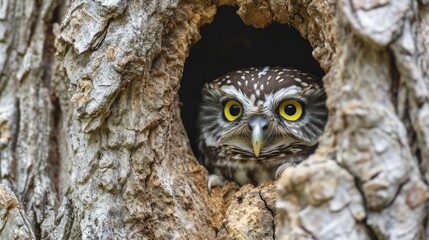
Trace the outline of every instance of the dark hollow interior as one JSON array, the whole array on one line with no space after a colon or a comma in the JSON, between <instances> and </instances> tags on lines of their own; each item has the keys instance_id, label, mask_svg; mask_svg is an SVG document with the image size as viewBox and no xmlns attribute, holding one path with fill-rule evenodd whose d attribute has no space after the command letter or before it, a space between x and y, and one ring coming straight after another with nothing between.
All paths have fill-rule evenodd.
<instances>
[{"instance_id":1,"label":"dark hollow interior","mask_svg":"<svg viewBox=\"0 0 429 240\"><path fill-rule=\"evenodd\" d=\"M201 97L200 92L203 85L228 72L242 68L254 66L278 66L293 67L321 77L325 74L317 62L312 56L312 48L308 41L303 38L296 29L288 25L275 23L263 29L258 29L245 25L236 13L237 8L229 7L220 7L212 24L201 27L201 40L193 46L185 63L183 75L179 92L179 96L181 103L181 114L184 125L191 143L192 150L197 158L199 157L197 146L197 119Z\"/></svg>"}]
</instances>

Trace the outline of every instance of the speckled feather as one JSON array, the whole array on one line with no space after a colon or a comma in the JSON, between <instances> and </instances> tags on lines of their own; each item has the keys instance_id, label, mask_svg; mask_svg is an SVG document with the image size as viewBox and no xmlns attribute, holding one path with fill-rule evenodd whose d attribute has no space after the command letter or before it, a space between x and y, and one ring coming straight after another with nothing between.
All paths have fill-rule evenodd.
<instances>
[{"instance_id":1,"label":"speckled feather","mask_svg":"<svg viewBox=\"0 0 429 240\"><path fill-rule=\"evenodd\" d=\"M202 91L202 103L200 111L198 128L200 132L199 143L203 163L211 173L221 175L240 184L251 183L257 185L269 179L274 179L279 168L283 169L288 166L293 166L309 156L316 149L318 137L322 134L327 117L327 110L325 106L326 96L320 79L310 74L292 68L272 67L249 68L231 72L205 85ZM258 157L253 153L250 139L251 131L247 123L250 117L257 115L265 116L270 121L263 135L267 139ZM289 99L298 100L304 104L305 111L300 120L293 122L287 121L279 116L277 109L281 102ZM223 103L229 99L235 99L243 105L243 115L236 121L228 123L223 116Z\"/></svg>"}]
</instances>

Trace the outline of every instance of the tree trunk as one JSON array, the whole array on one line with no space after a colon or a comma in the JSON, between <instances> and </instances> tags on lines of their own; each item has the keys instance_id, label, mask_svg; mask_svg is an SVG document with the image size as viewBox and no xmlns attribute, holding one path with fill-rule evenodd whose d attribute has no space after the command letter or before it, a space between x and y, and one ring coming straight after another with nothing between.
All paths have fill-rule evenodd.
<instances>
[{"instance_id":1,"label":"tree trunk","mask_svg":"<svg viewBox=\"0 0 429 240\"><path fill-rule=\"evenodd\" d=\"M428 77L429 9L427 0L382 1L350 0L327 0L315 1L293 0L180 1L98 0L49 0L25 1L5 0L0 5L0 219L0 239L292 239L303 238L326 239L424 239L428 233L427 212L429 171L429 82ZM244 23L260 28L276 22L292 25L312 44L314 57L327 74L323 79L328 96L329 120L315 154L298 166L284 171L278 182L255 187L248 185L240 187L230 182L208 194L205 179L207 172L194 158L181 120L179 101L177 94L185 60L192 45L200 39L199 27L212 21L220 4L239 6L238 12Z\"/></svg>"}]
</instances>

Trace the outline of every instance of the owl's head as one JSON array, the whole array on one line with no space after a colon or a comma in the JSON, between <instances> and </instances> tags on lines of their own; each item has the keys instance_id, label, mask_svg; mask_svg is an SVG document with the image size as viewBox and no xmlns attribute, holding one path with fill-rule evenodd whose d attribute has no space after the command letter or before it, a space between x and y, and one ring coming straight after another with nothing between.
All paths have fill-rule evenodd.
<instances>
[{"instance_id":1,"label":"owl's head","mask_svg":"<svg viewBox=\"0 0 429 240\"><path fill-rule=\"evenodd\" d=\"M263 68L250 68L231 72L205 85L202 91L202 103L199 118L200 146L221 148L225 147L242 155L254 158L267 157L287 151L293 153L317 144L318 137L322 134L327 118L328 113L325 104L326 96L320 79L314 76L295 69L276 67L267 67Z\"/></svg>"}]
</instances>

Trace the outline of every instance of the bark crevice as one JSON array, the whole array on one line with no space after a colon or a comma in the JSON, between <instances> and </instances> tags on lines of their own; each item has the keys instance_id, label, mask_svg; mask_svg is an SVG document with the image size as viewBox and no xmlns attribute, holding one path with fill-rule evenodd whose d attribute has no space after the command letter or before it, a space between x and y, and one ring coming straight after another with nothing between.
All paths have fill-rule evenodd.
<instances>
[{"instance_id":1,"label":"bark crevice","mask_svg":"<svg viewBox=\"0 0 429 240\"><path fill-rule=\"evenodd\" d=\"M267 200L266 200L262 194L262 191L259 191L259 195L261 199L264 203L266 209L271 213L272 219L272 233L273 231L272 239L275 240L276 238L276 215L275 210L268 206Z\"/></svg>"}]
</instances>

